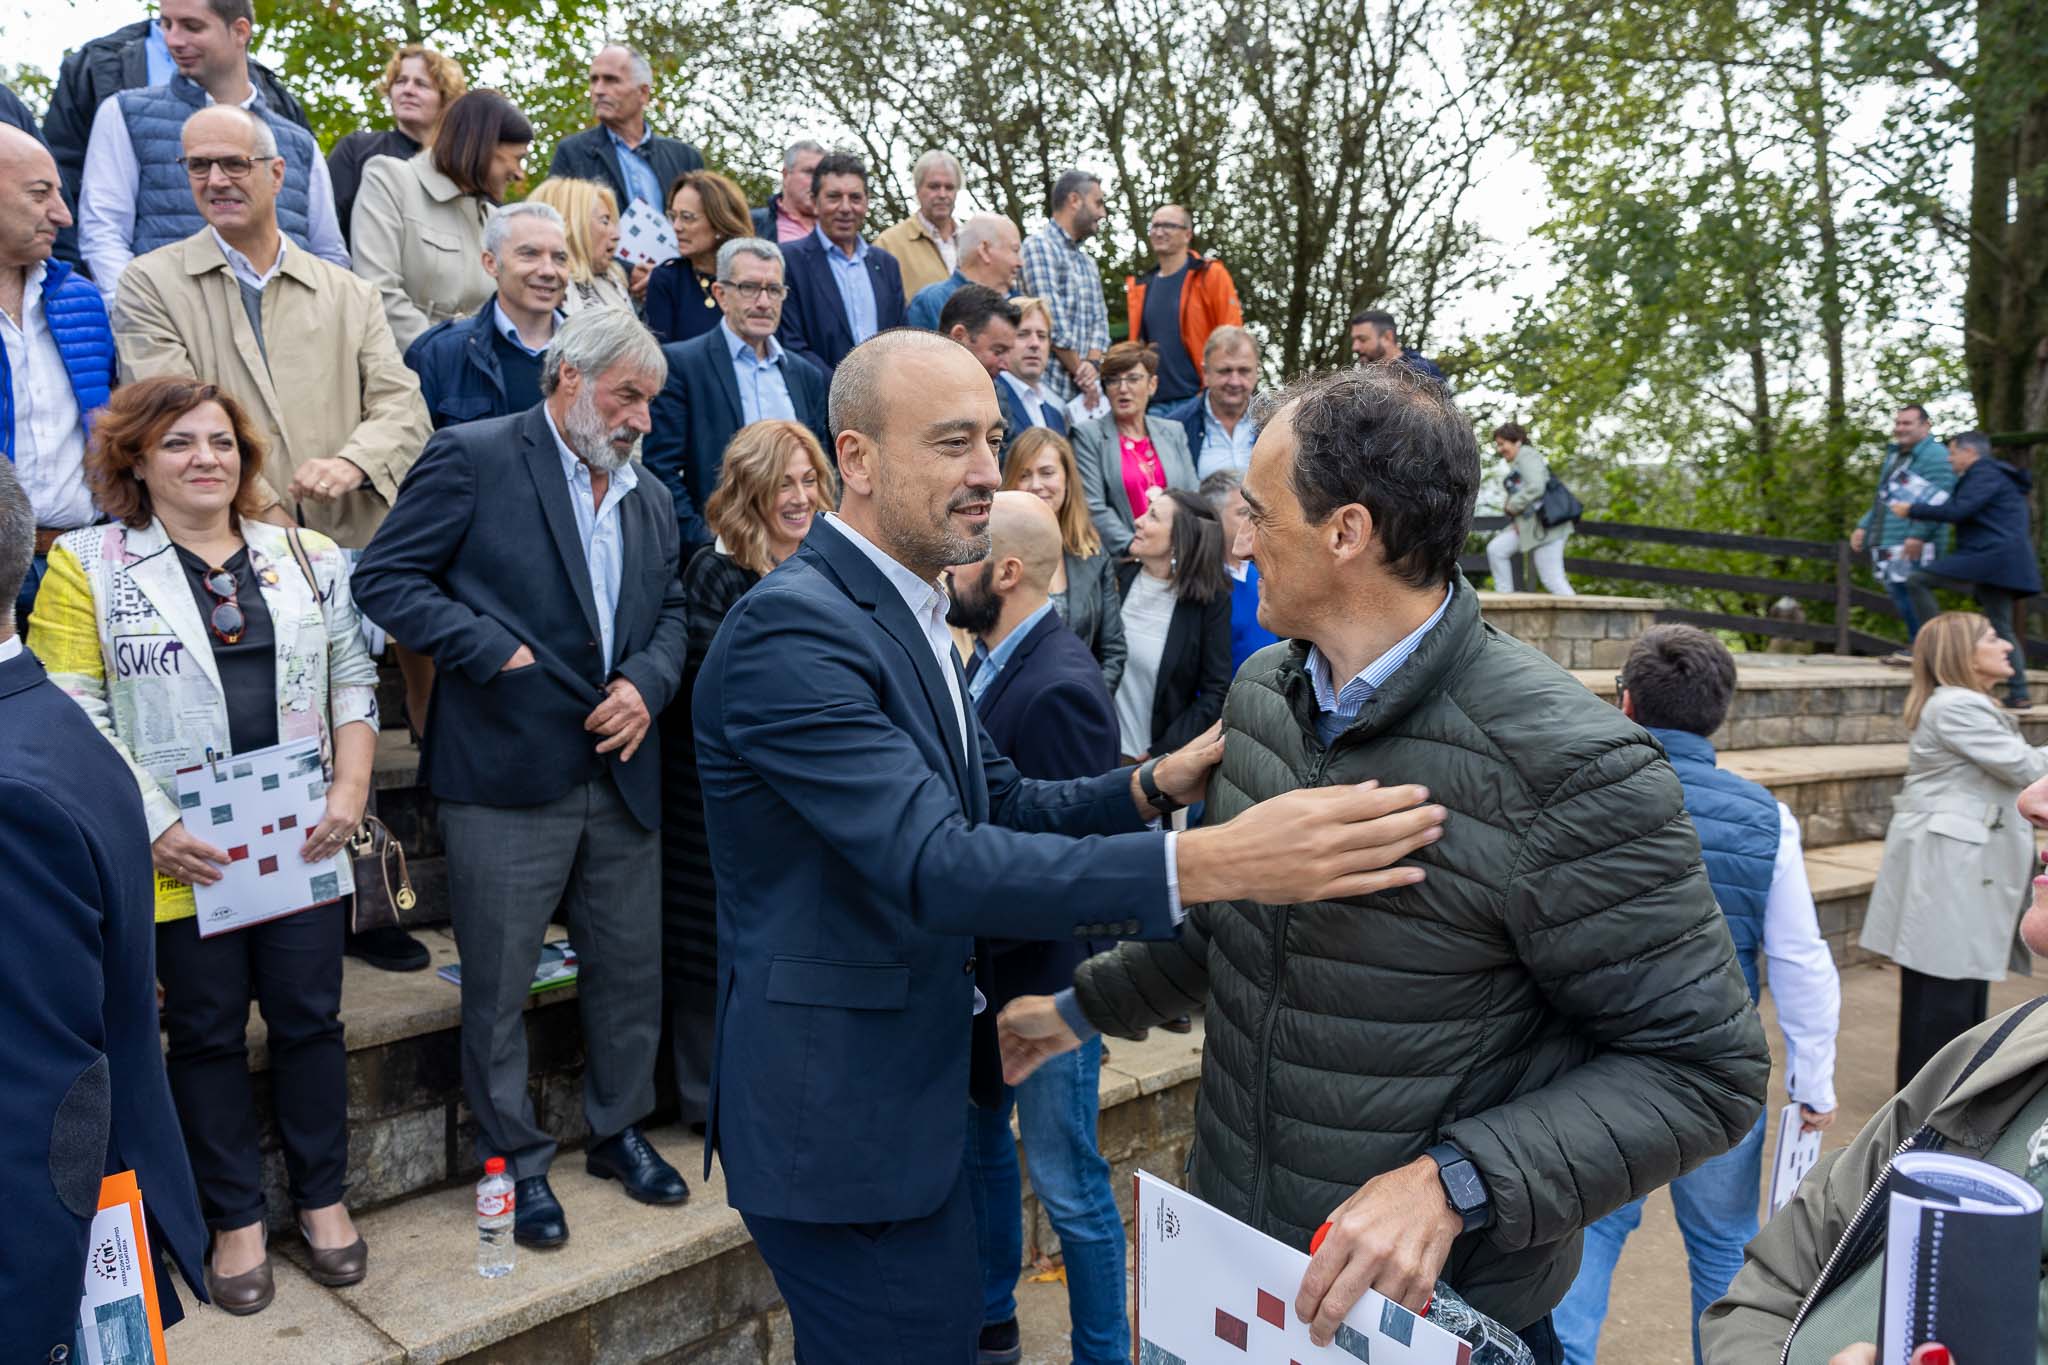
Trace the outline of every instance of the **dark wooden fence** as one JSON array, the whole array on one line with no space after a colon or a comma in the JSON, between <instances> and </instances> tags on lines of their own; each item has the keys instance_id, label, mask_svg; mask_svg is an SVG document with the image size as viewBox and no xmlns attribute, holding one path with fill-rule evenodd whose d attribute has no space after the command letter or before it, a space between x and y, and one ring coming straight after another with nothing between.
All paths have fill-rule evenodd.
<instances>
[{"instance_id":1,"label":"dark wooden fence","mask_svg":"<svg viewBox=\"0 0 2048 1365\"><path fill-rule=\"evenodd\" d=\"M1866 557L1851 550L1847 541L1824 542L1581 520L1574 537L1660 545L1809 562L1830 566L1829 578L1797 578L1723 572L1566 555L1566 571L1579 576L1674 588L1729 592L1823 604L1832 608L1833 622L1813 622L1672 607L1657 614L1659 620L1811 643L1839 655L1883 655L1903 647L1903 623L1889 595L1858 584ZM1890 638L1854 628L1853 613L1859 610L1900 622L1900 636ZM1489 535L1507 526L1506 516L1475 516L1474 535ZM1465 554L1460 561L1468 576L1488 572L1484 552ZM2026 639L2029 661L2048 665L2048 640ZM2016 628L2024 628L2025 609L2016 609ZM1517 583L1523 581L1524 565L1517 560ZM2035 613L2048 621L2048 609L2036 608Z\"/></svg>"}]
</instances>

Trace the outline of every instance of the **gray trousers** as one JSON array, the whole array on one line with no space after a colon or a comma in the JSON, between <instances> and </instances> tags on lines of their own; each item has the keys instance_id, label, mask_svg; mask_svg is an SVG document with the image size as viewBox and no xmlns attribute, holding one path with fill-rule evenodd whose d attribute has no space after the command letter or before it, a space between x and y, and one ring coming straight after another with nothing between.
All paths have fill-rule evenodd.
<instances>
[{"instance_id":1,"label":"gray trousers","mask_svg":"<svg viewBox=\"0 0 2048 1365\"><path fill-rule=\"evenodd\" d=\"M438 809L446 849L453 922L462 968L462 1076L465 1099L480 1125L478 1157L503 1156L515 1180L545 1175L558 1145L538 1122L530 1093L524 1016L533 974L551 917L562 910L580 963L577 989L585 1043L584 1104L593 1142L611 1136L652 1111L660 1028L660 871L658 835L635 821L610 778L601 776L542 806L512 808L445 802Z\"/></svg>"}]
</instances>

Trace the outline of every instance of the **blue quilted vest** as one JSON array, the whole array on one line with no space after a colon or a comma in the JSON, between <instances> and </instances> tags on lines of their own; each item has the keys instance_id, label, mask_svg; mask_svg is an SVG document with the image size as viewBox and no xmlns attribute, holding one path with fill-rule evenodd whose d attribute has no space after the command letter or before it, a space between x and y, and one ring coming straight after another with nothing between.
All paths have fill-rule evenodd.
<instances>
[{"instance_id":1,"label":"blue quilted vest","mask_svg":"<svg viewBox=\"0 0 2048 1365\"><path fill-rule=\"evenodd\" d=\"M1765 911L1780 841L1780 817L1776 798L1761 785L1717 767L1714 747L1705 738L1687 732L1654 728L1648 731L1664 748L1683 788L1684 805L1696 828L1709 881L1728 925L1753 1003L1759 994L1758 955L1762 943Z\"/></svg>"},{"instance_id":2,"label":"blue quilted vest","mask_svg":"<svg viewBox=\"0 0 2048 1365\"><path fill-rule=\"evenodd\" d=\"M203 89L180 73L165 85L125 90L117 94L138 164L136 215L130 249L138 255L194 235L205 226L185 170L177 163L182 154L182 129L188 117L208 102ZM312 162L318 155L317 145L307 131L269 108L259 94L249 111L263 117L273 131L287 171L275 205L279 226L296 244L310 249L310 179Z\"/></svg>"},{"instance_id":3,"label":"blue quilted vest","mask_svg":"<svg viewBox=\"0 0 2048 1365\"><path fill-rule=\"evenodd\" d=\"M116 373L116 353L108 319L99 289L60 260L48 260L41 288L45 322L55 342L88 436L97 410L107 404ZM15 407L11 369L5 350L0 348L0 450L10 462L15 458Z\"/></svg>"}]
</instances>

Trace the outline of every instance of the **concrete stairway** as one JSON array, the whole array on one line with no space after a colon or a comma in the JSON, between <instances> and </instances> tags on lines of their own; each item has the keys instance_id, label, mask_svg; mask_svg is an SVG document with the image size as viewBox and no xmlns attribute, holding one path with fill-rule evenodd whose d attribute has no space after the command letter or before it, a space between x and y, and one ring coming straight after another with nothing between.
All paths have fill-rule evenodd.
<instances>
[{"instance_id":1,"label":"concrete stairway","mask_svg":"<svg viewBox=\"0 0 2048 1365\"><path fill-rule=\"evenodd\" d=\"M371 1274L363 1285L337 1293L311 1283L290 1220L267 1097L261 1101L280 1293L271 1310L246 1320L202 1309L167 1338L174 1363L491 1362L786 1361L792 1357L787 1318L737 1216L725 1207L720 1173L702 1180L701 1142L671 1127L655 1141L691 1182L695 1197L684 1209L647 1209L581 1172L581 1027L573 987L535 998L526 1015L537 1113L566 1146L552 1179L572 1222L570 1246L550 1255L522 1251L515 1275L492 1283L474 1276L469 1185L478 1177L474 1131L459 1085L459 990L430 972L396 976L347 963L344 992L351 1136L351 1203L371 1244ZM1904 774L1906 672L1866 660L1767 655L1739 659L1737 699L1717 740L1729 767L1765 784L1801 818L1821 925L1842 963L1859 959L1855 939L1877 874L1890 799ZM1101 1138L1127 1206L1133 1169L1178 1174L1190 1144L1202 1039L1200 1020L1189 1037L1159 1032L1142 1045L1115 1042L1101 1081ZM1550 653L1597 693L1610 696L1625 651L1662 604L1646 599L1480 594L1489 621ZM417 754L401 730L380 740L376 776L379 811L405 843L421 902L412 919L428 927L446 921L446 885L431 800L419 786ZM1027 1194L1027 1254L1056 1251L1056 1241ZM2048 742L2048 706L2020 716L2032 742ZM456 955L445 929L424 929L438 966ZM251 1013L252 1067L267 1069L262 1021Z\"/></svg>"}]
</instances>

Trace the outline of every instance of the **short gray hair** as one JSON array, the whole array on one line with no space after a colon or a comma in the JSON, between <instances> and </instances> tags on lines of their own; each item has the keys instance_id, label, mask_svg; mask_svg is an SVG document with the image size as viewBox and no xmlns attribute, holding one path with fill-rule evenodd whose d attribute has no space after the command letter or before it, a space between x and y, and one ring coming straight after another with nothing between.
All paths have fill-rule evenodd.
<instances>
[{"instance_id":1,"label":"short gray hair","mask_svg":"<svg viewBox=\"0 0 2048 1365\"><path fill-rule=\"evenodd\" d=\"M653 73L649 59L636 49L626 43L615 41L605 41L600 45L594 57L608 50L616 49L625 53L629 60L629 69L635 81L642 84L651 86Z\"/></svg>"},{"instance_id":2,"label":"short gray hair","mask_svg":"<svg viewBox=\"0 0 2048 1365\"><path fill-rule=\"evenodd\" d=\"M782 169L784 173L794 171L798 158L806 153L815 152L821 157L826 154L826 148L820 143L811 139L802 139L788 145L783 156Z\"/></svg>"},{"instance_id":3,"label":"short gray hair","mask_svg":"<svg viewBox=\"0 0 2048 1365\"><path fill-rule=\"evenodd\" d=\"M935 168L943 167L951 171L957 186L964 183L964 173L960 161L952 154L943 150L934 149L922 154L913 165L913 187L920 187L928 173Z\"/></svg>"},{"instance_id":4,"label":"short gray hair","mask_svg":"<svg viewBox=\"0 0 2048 1365\"><path fill-rule=\"evenodd\" d=\"M258 157L275 158L279 156L279 148L274 131L265 118L251 110L236 106L216 104L205 106L206 109L235 117L245 124L249 132L252 154Z\"/></svg>"},{"instance_id":5,"label":"short gray hair","mask_svg":"<svg viewBox=\"0 0 2048 1365\"><path fill-rule=\"evenodd\" d=\"M1261 349L1255 335L1240 325L1226 324L1213 329L1204 345L1202 359L1206 365L1211 356L1224 349L1239 347L1250 349L1255 362L1260 358Z\"/></svg>"},{"instance_id":6,"label":"short gray hair","mask_svg":"<svg viewBox=\"0 0 2048 1365\"><path fill-rule=\"evenodd\" d=\"M666 379L667 363L658 341L630 310L615 305L586 310L569 317L558 328L542 362L541 391L550 396L558 386L563 367L573 368L580 374L594 379L621 365L655 376L657 386Z\"/></svg>"},{"instance_id":7,"label":"short gray hair","mask_svg":"<svg viewBox=\"0 0 2048 1365\"><path fill-rule=\"evenodd\" d=\"M716 260L716 279L729 282L732 278L732 269L739 257L745 255L769 261L776 266L779 274L783 271L784 259L777 244L758 237L741 237L728 240L718 250Z\"/></svg>"},{"instance_id":8,"label":"short gray hair","mask_svg":"<svg viewBox=\"0 0 2048 1365\"><path fill-rule=\"evenodd\" d=\"M528 200L499 205L492 210L484 225L482 237L482 250L495 256L499 255L504 240L509 234L515 220L530 218L547 222L566 235L566 225L559 212L552 205Z\"/></svg>"},{"instance_id":9,"label":"short gray hair","mask_svg":"<svg viewBox=\"0 0 2048 1365\"><path fill-rule=\"evenodd\" d=\"M12 634L15 603L32 565L35 547L36 518L32 507L16 476L11 462L0 460L0 623Z\"/></svg>"},{"instance_id":10,"label":"short gray hair","mask_svg":"<svg viewBox=\"0 0 2048 1365\"><path fill-rule=\"evenodd\" d=\"M1016 228L1008 219L994 213L981 213L970 217L959 229L956 240L957 251L960 258L965 259L978 247L997 238L1005 228L1015 233Z\"/></svg>"},{"instance_id":11,"label":"short gray hair","mask_svg":"<svg viewBox=\"0 0 2048 1365\"><path fill-rule=\"evenodd\" d=\"M1243 485L1243 475L1236 467L1222 467L1213 471L1202 479L1199 488L1200 495L1221 515L1228 504L1232 495Z\"/></svg>"}]
</instances>

